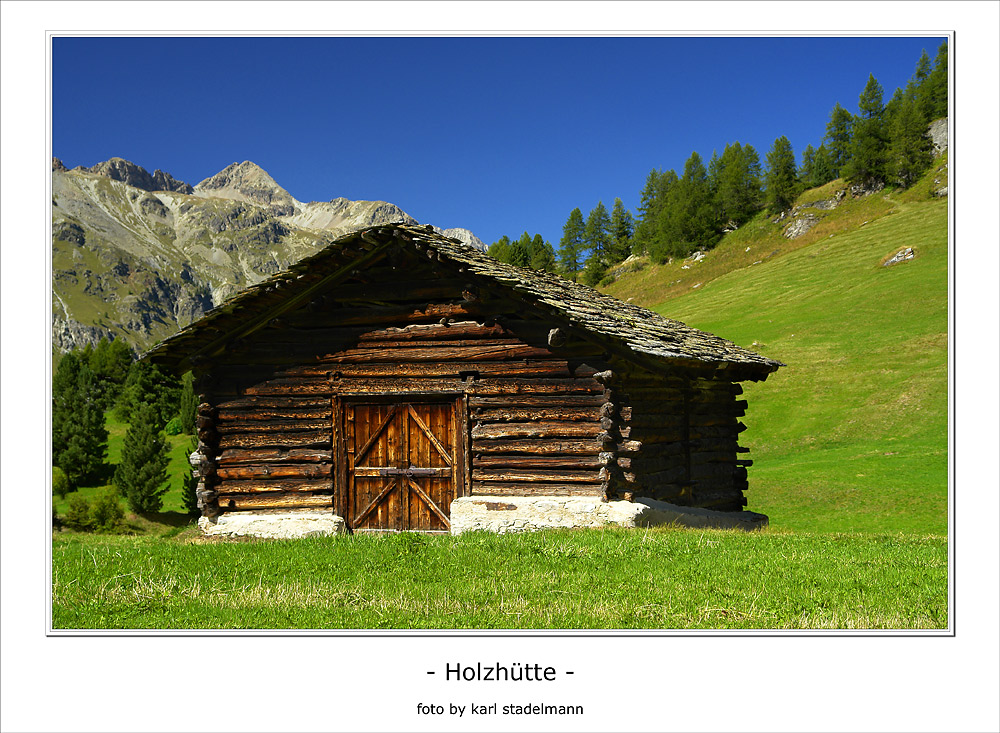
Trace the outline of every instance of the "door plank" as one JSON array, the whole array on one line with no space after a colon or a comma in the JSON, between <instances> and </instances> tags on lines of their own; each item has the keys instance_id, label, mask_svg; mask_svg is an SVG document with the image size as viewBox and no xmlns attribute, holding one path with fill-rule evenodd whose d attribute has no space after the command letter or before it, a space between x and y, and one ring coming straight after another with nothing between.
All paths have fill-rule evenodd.
<instances>
[{"instance_id":1,"label":"door plank","mask_svg":"<svg viewBox=\"0 0 1000 733\"><path fill-rule=\"evenodd\" d=\"M397 481L390 481L371 502L366 508L354 521L354 525L360 525L368 516L388 495L397 485Z\"/></svg>"},{"instance_id":2,"label":"door plank","mask_svg":"<svg viewBox=\"0 0 1000 733\"><path fill-rule=\"evenodd\" d=\"M426 434L427 437L449 466L453 466L453 460L446 449L428 427L416 412L411 405L408 405L408 411L422 431Z\"/></svg>"},{"instance_id":3,"label":"door plank","mask_svg":"<svg viewBox=\"0 0 1000 733\"><path fill-rule=\"evenodd\" d=\"M450 522L441 509L427 495L412 479L407 479L408 483L412 491L418 495L430 510L434 512L450 531Z\"/></svg>"},{"instance_id":4,"label":"door plank","mask_svg":"<svg viewBox=\"0 0 1000 733\"><path fill-rule=\"evenodd\" d=\"M392 405L389 409L388 413L381 422L376 430L374 431L360 450L355 452L354 461L355 465L364 458L372 446L389 423L396 410L396 405Z\"/></svg>"}]
</instances>

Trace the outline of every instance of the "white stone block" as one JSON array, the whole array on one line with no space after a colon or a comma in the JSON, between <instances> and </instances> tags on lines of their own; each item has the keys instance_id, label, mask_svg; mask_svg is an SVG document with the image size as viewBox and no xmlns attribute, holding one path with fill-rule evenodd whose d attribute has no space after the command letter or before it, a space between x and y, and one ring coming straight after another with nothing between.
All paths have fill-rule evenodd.
<instances>
[{"instance_id":1,"label":"white stone block","mask_svg":"<svg viewBox=\"0 0 1000 733\"><path fill-rule=\"evenodd\" d=\"M340 534L345 532L344 519L331 513L311 512L302 513L294 512L267 514L255 514L251 512L230 512L215 518L200 517L198 525L207 536L245 536L275 539L287 539Z\"/></svg>"},{"instance_id":2,"label":"white stone block","mask_svg":"<svg viewBox=\"0 0 1000 733\"><path fill-rule=\"evenodd\" d=\"M735 512L723 512L706 509L680 506L644 498L640 498L633 502L623 501L597 503L592 500L568 497L502 497L471 496L455 499L451 505L451 530L453 534L481 530L499 533L515 532L560 527L571 528L598 527L608 525L639 527L663 525L710 528L735 528L752 531L767 526L768 519L765 515L747 511Z\"/></svg>"}]
</instances>

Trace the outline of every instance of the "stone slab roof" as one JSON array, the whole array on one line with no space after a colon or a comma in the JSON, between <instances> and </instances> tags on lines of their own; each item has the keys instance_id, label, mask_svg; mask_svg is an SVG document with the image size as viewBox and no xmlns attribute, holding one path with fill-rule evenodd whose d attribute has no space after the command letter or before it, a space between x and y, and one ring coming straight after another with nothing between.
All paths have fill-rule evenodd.
<instances>
[{"instance_id":1,"label":"stone slab roof","mask_svg":"<svg viewBox=\"0 0 1000 733\"><path fill-rule=\"evenodd\" d=\"M315 254L302 259L284 271L238 293L195 322L150 350L143 358L175 366L236 330L246 335L257 321L262 325L278 314L310 299L336 282L355 261L361 267L366 259L389 246L408 246L424 252L433 251L438 261L456 263L468 274L488 285L499 286L568 325L602 336L636 354L678 364L712 366L749 375L737 378L763 379L783 364L750 351L727 340L553 274L505 264L472 247L433 231L430 227L392 224L368 228L343 236Z\"/></svg>"}]
</instances>

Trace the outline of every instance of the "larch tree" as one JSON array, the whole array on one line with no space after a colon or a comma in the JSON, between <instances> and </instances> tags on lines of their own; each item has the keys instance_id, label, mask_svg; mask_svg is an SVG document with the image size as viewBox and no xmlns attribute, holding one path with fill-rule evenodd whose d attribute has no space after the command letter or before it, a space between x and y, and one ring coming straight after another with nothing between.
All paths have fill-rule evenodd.
<instances>
[{"instance_id":1,"label":"larch tree","mask_svg":"<svg viewBox=\"0 0 1000 733\"><path fill-rule=\"evenodd\" d=\"M852 132L853 115L837 102L833 109L826 129L825 142L829 156L832 172L832 180L841 176L843 168L850 158L850 147Z\"/></svg>"},{"instance_id":2,"label":"larch tree","mask_svg":"<svg viewBox=\"0 0 1000 733\"><path fill-rule=\"evenodd\" d=\"M632 240L634 228L634 220L631 212L626 209L621 199L616 197L613 206L610 221L610 228L611 242L609 254L609 264L615 264L624 260L631 254Z\"/></svg>"},{"instance_id":3,"label":"larch tree","mask_svg":"<svg viewBox=\"0 0 1000 733\"><path fill-rule=\"evenodd\" d=\"M580 208L573 208L564 226L558 253L559 264L562 274L575 280L580 268L584 245L584 235L585 225Z\"/></svg>"},{"instance_id":4,"label":"larch tree","mask_svg":"<svg viewBox=\"0 0 1000 733\"><path fill-rule=\"evenodd\" d=\"M773 215L789 209L798 194L797 175L795 156L790 141L784 136L780 136L775 141L767 156L767 170L765 176L765 199L767 208Z\"/></svg>"},{"instance_id":5,"label":"larch tree","mask_svg":"<svg viewBox=\"0 0 1000 733\"><path fill-rule=\"evenodd\" d=\"M853 122L849 162L842 171L842 175L851 183L868 188L885 183L888 158L888 142L884 122L883 89L874 76L870 73L868 81L859 98L859 113Z\"/></svg>"}]
</instances>

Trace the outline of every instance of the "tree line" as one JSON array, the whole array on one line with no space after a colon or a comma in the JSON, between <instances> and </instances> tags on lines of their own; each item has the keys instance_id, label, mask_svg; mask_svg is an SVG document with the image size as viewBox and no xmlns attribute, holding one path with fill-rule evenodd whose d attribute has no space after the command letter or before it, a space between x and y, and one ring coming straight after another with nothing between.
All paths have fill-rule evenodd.
<instances>
[{"instance_id":1,"label":"tree line","mask_svg":"<svg viewBox=\"0 0 1000 733\"><path fill-rule=\"evenodd\" d=\"M487 250L500 261L557 273L592 286L604 281L608 269L634 254L647 254L654 262L661 263L714 247L722 237L764 211L772 216L788 210L802 192L840 178L853 187L869 191L888 185L908 188L928 169L932 161L928 124L948 115L947 43L940 45L933 64L924 50L906 87L897 89L887 103L879 81L871 74L859 97L857 116L836 102L819 145L807 144L798 163L789 139L779 135L763 160L753 146L735 141L712 155L707 164L696 150L689 156L679 176L674 170L651 169L640 193L640 202L634 215L616 198L610 214L600 200L585 219L580 208L572 209L556 251L541 236L524 234L515 242L504 236Z\"/></svg>"},{"instance_id":2,"label":"tree line","mask_svg":"<svg viewBox=\"0 0 1000 733\"><path fill-rule=\"evenodd\" d=\"M118 499L125 499L133 512L142 513L159 511L167 486L168 445L165 434L194 434L197 403L190 373L179 379L144 361L136 361L130 348L123 341L102 339L96 345L70 351L60 357L52 381L52 437L53 493L63 497L80 487L98 485L110 479L110 489L99 496L92 507L81 495L71 497L67 523L78 528L96 527L110 530L123 519ZM129 426L124 438L120 461L113 469L107 463L108 432L105 418L108 412ZM185 485L185 509L193 513L196 507L193 481Z\"/></svg>"}]
</instances>

